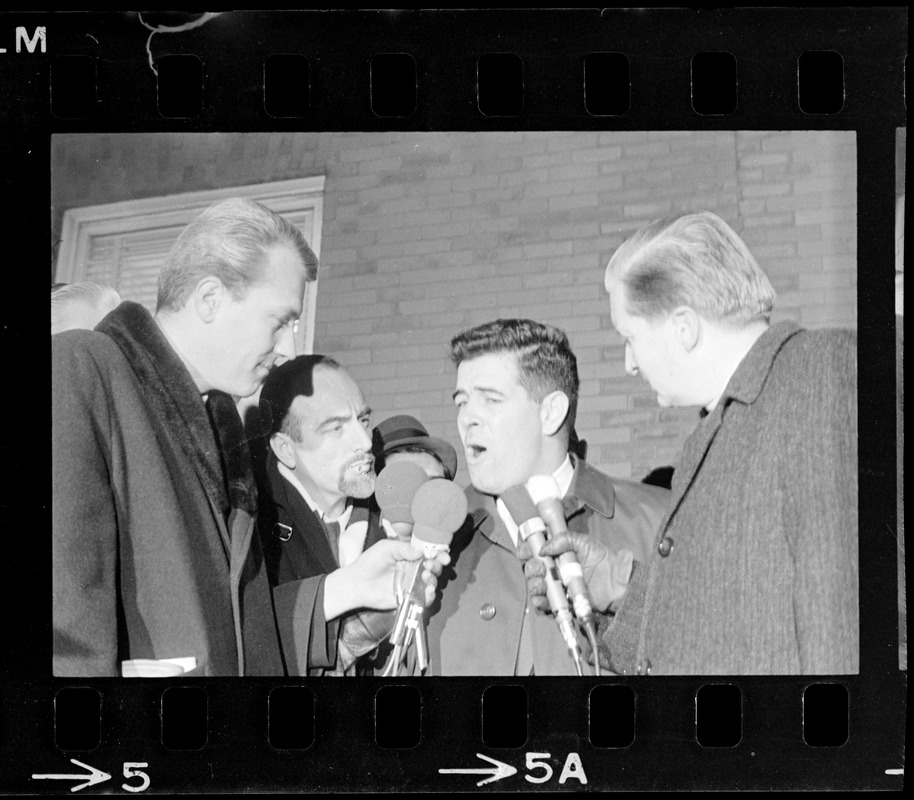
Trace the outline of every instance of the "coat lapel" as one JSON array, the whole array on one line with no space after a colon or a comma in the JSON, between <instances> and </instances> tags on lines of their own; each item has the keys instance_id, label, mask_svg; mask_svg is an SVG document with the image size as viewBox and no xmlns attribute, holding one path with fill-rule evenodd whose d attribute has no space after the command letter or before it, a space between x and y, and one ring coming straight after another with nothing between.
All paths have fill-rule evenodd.
<instances>
[{"instance_id":1,"label":"coat lapel","mask_svg":"<svg viewBox=\"0 0 914 800\"><path fill-rule=\"evenodd\" d=\"M300 577L307 577L335 570L339 565L326 534L317 517L296 488L280 474L276 466L276 459L271 457L268 469L271 482L271 489L277 508L277 522L286 525L292 529L292 537L279 545L285 555L292 563L295 573ZM276 531L269 531L270 536L277 536Z\"/></svg>"},{"instance_id":2,"label":"coat lapel","mask_svg":"<svg viewBox=\"0 0 914 800\"><path fill-rule=\"evenodd\" d=\"M688 492L695 477L700 469L703 460L721 425L725 402L722 400L712 412L700 420L695 430L686 441L680 463L674 472L670 510L660 528L661 533L667 529L679 506Z\"/></svg>"},{"instance_id":3,"label":"coat lapel","mask_svg":"<svg viewBox=\"0 0 914 800\"><path fill-rule=\"evenodd\" d=\"M512 552L516 552L516 548L495 506L495 499L490 496L473 491L475 496L471 498L471 513L474 523L474 528L492 542Z\"/></svg>"},{"instance_id":4,"label":"coat lapel","mask_svg":"<svg viewBox=\"0 0 914 800\"><path fill-rule=\"evenodd\" d=\"M606 519L613 517L615 509L615 492L611 481L585 462L572 456L574 467L574 475L563 502L563 510L570 529L579 532L587 532L586 520L591 512L596 512ZM579 516L582 521L573 523Z\"/></svg>"},{"instance_id":5,"label":"coat lapel","mask_svg":"<svg viewBox=\"0 0 914 800\"><path fill-rule=\"evenodd\" d=\"M721 426L724 414L732 401L751 404L758 396L771 369L774 359L784 343L800 330L799 326L790 320L769 327L754 344L736 370L714 410L702 418L695 430L686 441L680 463L674 472L672 488L672 499L670 511L661 526L661 532L666 530L692 484Z\"/></svg>"}]
</instances>

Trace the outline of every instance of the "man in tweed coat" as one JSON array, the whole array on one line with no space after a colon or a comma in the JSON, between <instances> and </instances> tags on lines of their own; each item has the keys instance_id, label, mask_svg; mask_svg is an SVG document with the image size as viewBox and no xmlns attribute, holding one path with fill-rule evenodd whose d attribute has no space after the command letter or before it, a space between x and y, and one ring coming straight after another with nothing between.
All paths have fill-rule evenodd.
<instances>
[{"instance_id":1,"label":"man in tweed coat","mask_svg":"<svg viewBox=\"0 0 914 800\"><path fill-rule=\"evenodd\" d=\"M662 522L648 560L635 563L626 595L604 638L614 671L630 674L853 674L859 669L856 335L848 330L805 331L792 322L768 324L775 292L743 242L720 217L703 212L649 224L620 246L608 264L605 280L614 327L624 339L626 371L646 378L663 406L701 406L699 425L687 440L673 479L671 509ZM585 565L597 555L594 541L571 541ZM556 542L546 550L554 555L570 544Z\"/></svg>"}]
</instances>

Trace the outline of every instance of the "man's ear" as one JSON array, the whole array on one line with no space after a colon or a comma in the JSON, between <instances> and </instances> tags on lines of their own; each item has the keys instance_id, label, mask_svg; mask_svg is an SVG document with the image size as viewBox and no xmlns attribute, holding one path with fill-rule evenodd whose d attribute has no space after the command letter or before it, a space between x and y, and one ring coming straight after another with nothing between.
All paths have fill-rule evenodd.
<instances>
[{"instance_id":1,"label":"man's ear","mask_svg":"<svg viewBox=\"0 0 914 800\"><path fill-rule=\"evenodd\" d=\"M220 279L214 276L206 276L199 281L195 287L191 299L195 310L201 320L205 323L211 323L215 318L217 312L227 293L227 289Z\"/></svg>"},{"instance_id":2,"label":"man's ear","mask_svg":"<svg viewBox=\"0 0 914 800\"><path fill-rule=\"evenodd\" d=\"M701 338L701 321L695 310L687 306L679 306L671 312L671 323L680 345L686 353L691 353L699 343Z\"/></svg>"},{"instance_id":3,"label":"man's ear","mask_svg":"<svg viewBox=\"0 0 914 800\"><path fill-rule=\"evenodd\" d=\"M540 404L540 414L543 433L548 436L554 436L561 428L567 416L570 404L569 398L564 392L557 390L544 397Z\"/></svg>"},{"instance_id":4,"label":"man's ear","mask_svg":"<svg viewBox=\"0 0 914 800\"><path fill-rule=\"evenodd\" d=\"M296 459L295 452L287 435L278 432L271 435L269 442L270 448L278 460L290 470L294 470L296 466Z\"/></svg>"}]
</instances>

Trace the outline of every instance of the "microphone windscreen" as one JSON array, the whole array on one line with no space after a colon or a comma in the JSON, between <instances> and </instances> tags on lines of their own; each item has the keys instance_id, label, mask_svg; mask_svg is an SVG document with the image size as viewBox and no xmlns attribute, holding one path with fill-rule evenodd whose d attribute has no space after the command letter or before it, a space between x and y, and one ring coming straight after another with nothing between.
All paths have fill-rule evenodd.
<instances>
[{"instance_id":1,"label":"microphone windscreen","mask_svg":"<svg viewBox=\"0 0 914 800\"><path fill-rule=\"evenodd\" d=\"M456 484L444 479L433 479L422 485L416 493L412 503L412 514L415 524L413 532L414 537L426 542L444 545L449 545L454 533L459 529L466 519L468 507L466 495Z\"/></svg>"},{"instance_id":2,"label":"microphone windscreen","mask_svg":"<svg viewBox=\"0 0 914 800\"><path fill-rule=\"evenodd\" d=\"M536 506L524 485L518 484L507 489L500 497L515 524L519 527L529 520L540 516Z\"/></svg>"},{"instance_id":3,"label":"microphone windscreen","mask_svg":"<svg viewBox=\"0 0 914 800\"><path fill-rule=\"evenodd\" d=\"M393 523L413 523L412 502L419 488L429 480L427 473L416 464L409 461L399 461L386 466L378 475L375 484L375 497L383 518Z\"/></svg>"},{"instance_id":4,"label":"microphone windscreen","mask_svg":"<svg viewBox=\"0 0 914 800\"><path fill-rule=\"evenodd\" d=\"M526 483L526 489L530 497L535 504L538 504L545 500L554 499L561 499L561 494L557 483L554 477L550 475L537 475L531 477Z\"/></svg>"}]
</instances>

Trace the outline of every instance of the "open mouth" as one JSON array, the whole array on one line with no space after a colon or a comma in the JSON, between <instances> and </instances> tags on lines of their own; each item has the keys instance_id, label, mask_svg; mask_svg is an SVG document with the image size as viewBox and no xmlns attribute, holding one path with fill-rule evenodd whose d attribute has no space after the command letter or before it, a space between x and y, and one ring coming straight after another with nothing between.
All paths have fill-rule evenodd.
<instances>
[{"instance_id":1,"label":"open mouth","mask_svg":"<svg viewBox=\"0 0 914 800\"><path fill-rule=\"evenodd\" d=\"M370 458L355 462L350 465L348 469L352 470L360 474L366 474L371 471L373 463L373 458Z\"/></svg>"},{"instance_id":2,"label":"open mouth","mask_svg":"<svg viewBox=\"0 0 914 800\"><path fill-rule=\"evenodd\" d=\"M470 444L465 447L468 460L474 461L477 460L483 456L487 449L486 447L478 444Z\"/></svg>"}]
</instances>

